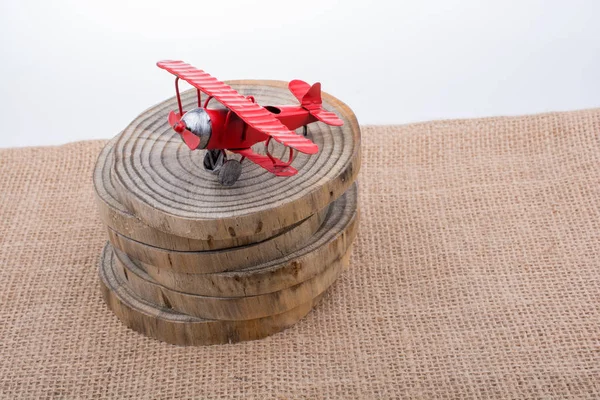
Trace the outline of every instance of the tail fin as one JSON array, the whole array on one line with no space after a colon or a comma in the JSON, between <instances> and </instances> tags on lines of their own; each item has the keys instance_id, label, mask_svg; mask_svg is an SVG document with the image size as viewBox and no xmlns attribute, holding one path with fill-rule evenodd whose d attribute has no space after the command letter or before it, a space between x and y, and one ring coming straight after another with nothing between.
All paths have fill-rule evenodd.
<instances>
[{"instance_id":1,"label":"tail fin","mask_svg":"<svg viewBox=\"0 0 600 400\"><path fill-rule=\"evenodd\" d=\"M299 80L292 80L289 84L289 89L294 96L299 100L302 106L309 111L311 115L315 117L316 119L329 125L338 126L343 125L343 121L337 117L335 113L327 111L322 108L321 85L319 81L311 86L306 82Z\"/></svg>"},{"instance_id":2,"label":"tail fin","mask_svg":"<svg viewBox=\"0 0 600 400\"><path fill-rule=\"evenodd\" d=\"M298 100L298 101L302 103L303 98L306 93L308 92L311 87L309 84L303 81L299 80L294 80L290 81L288 86L290 91Z\"/></svg>"},{"instance_id":3,"label":"tail fin","mask_svg":"<svg viewBox=\"0 0 600 400\"><path fill-rule=\"evenodd\" d=\"M310 110L312 109L321 108L322 104L321 91L321 84L318 82L311 86L303 97L301 102L302 106Z\"/></svg>"}]
</instances>

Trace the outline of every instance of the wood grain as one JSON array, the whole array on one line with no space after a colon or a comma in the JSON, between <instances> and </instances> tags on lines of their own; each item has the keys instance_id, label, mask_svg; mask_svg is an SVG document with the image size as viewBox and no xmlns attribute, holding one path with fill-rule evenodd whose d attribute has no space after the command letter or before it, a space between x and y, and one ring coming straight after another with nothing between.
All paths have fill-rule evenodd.
<instances>
[{"instance_id":1,"label":"wood grain","mask_svg":"<svg viewBox=\"0 0 600 400\"><path fill-rule=\"evenodd\" d=\"M210 251L186 252L163 249L138 242L123 236L112 230L108 229L109 239L114 247L124 252L129 256L142 262L150 264L158 268L177 272L200 273L210 273L239 270L252 266L268 262L282 257L295 251L303 246L317 231L323 222L328 210L328 206L279 234L260 242L244 246Z\"/></svg>"},{"instance_id":2,"label":"wood grain","mask_svg":"<svg viewBox=\"0 0 600 400\"><path fill-rule=\"evenodd\" d=\"M122 279L126 280L129 286L140 298L150 303L169 308L182 313L202 318L221 320L244 320L260 318L281 313L297 307L310 301L322 293L335 281L349 261L349 253L322 268L323 272L309 279L294 286L275 292L255 296L239 297L213 297L196 295L172 290L158 284L146 273L127 258L116 257L116 271Z\"/></svg>"},{"instance_id":3,"label":"wood grain","mask_svg":"<svg viewBox=\"0 0 600 400\"><path fill-rule=\"evenodd\" d=\"M258 295L278 291L298 284L322 272L323 268L347 252L356 235L359 219L357 200L357 188L354 184L344 195L330 205L328 214L318 231L305 242L303 247L295 252L272 262L236 271L209 274L176 272L170 269L160 268L135 260L131 260L162 286L178 291L208 296L227 297L241 297Z\"/></svg>"},{"instance_id":4,"label":"wood grain","mask_svg":"<svg viewBox=\"0 0 600 400\"><path fill-rule=\"evenodd\" d=\"M261 232L246 236L231 237L219 240L197 240L178 236L166 233L147 225L137 218L119 202L116 195L112 176L113 162L113 149L118 137L117 136L106 145L98 157L94 170L93 179L97 205L102 220L108 228L132 240L152 246L169 250L184 251L205 251L242 246L263 241L271 237L286 231L288 227L272 231L262 230Z\"/></svg>"},{"instance_id":5,"label":"wood grain","mask_svg":"<svg viewBox=\"0 0 600 400\"><path fill-rule=\"evenodd\" d=\"M99 267L99 273L102 292L107 305L122 322L130 328L145 335L165 342L177 345L205 345L231 343L264 338L292 326L308 314L320 299L322 295L308 302L286 312L271 316L251 320L237 321L223 321L203 319L176 312L168 308L154 305L144 301L132 292L125 281L121 280L114 270L115 262L114 256L108 244L103 251Z\"/></svg>"},{"instance_id":6,"label":"wood grain","mask_svg":"<svg viewBox=\"0 0 600 400\"><path fill-rule=\"evenodd\" d=\"M360 130L355 116L346 105L332 96L323 93L324 107L337 113L346 124L340 128L318 123L309 125L308 135L320 148L319 152L311 156L299 153L291 164L301 172L291 177L277 177L247 160L243 161L243 172L238 182L230 187L222 186L211 172L203 170L204 151L190 151L167 123L167 112L176 108L175 100L171 99L150 108L134 120L117 140L114 147L114 174L115 192L123 205L145 223L162 231L178 236L204 240L220 240L251 235L265 231L272 232L292 225L310 216L342 195L353 182L360 168ZM276 81L232 81L230 85L244 95L253 95L260 104L293 104L297 102L287 88L287 83ZM181 96L186 108L192 107L195 101L195 91L188 91ZM273 155L282 157L287 149L272 140Z\"/></svg>"}]
</instances>

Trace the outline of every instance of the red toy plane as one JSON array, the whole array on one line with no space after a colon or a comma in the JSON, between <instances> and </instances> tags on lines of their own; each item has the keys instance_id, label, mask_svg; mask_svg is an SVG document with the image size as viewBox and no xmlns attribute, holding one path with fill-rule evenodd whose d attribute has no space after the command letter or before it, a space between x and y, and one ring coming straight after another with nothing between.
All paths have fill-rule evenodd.
<instances>
[{"instance_id":1,"label":"red toy plane","mask_svg":"<svg viewBox=\"0 0 600 400\"><path fill-rule=\"evenodd\" d=\"M291 165L294 150L308 154L318 153L318 146L306 137L307 131L306 125L318 121L335 126L342 126L343 122L337 115L322 108L321 89L320 83L316 83L312 86L300 80L294 80L289 83L289 88L293 95L300 101L301 105L267 106L263 107L257 104L252 96L244 97L229 86L203 71L181 61L161 61L156 64L176 76L175 85L179 111L170 111L168 122L191 150L208 149L204 159L204 168L218 174L221 184L229 186L234 184L240 176L242 168L241 163L245 158L278 176L291 176L299 172ZM178 84L179 79L183 79L196 88L198 97L198 107L187 111L183 111ZM269 143L272 139L290 148L289 160L285 162L271 155L268 149ZM256 153L251 148L254 144L266 141L266 155ZM206 108L212 97L227 107L223 109ZM242 155L240 160L228 159L225 150ZM207 93L208 97L202 106L201 102L201 92ZM293 130L304 127L304 136L296 134Z\"/></svg>"}]
</instances>

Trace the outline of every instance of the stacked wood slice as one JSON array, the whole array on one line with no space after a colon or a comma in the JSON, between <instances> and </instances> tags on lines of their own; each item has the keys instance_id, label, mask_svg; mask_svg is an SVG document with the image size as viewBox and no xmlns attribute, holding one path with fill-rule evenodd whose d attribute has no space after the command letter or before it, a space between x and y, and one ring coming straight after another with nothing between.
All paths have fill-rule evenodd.
<instances>
[{"instance_id":1,"label":"stacked wood slice","mask_svg":"<svg viewBox=\"0 0 600 400\"><path fill-rule=\"evenodd\" d=\"M93 178L100 216L108 230L108 242L103 250L99 267L100 282L107 305L126 325L149 336L174 344L195 345L234 342L262 338L295 324L311 310L348 264L351 245L356 234L358 222L357 188L354 182L360 167L360 130L355 116L345 104L324 92L324 107L342 118L345 126L334 127L317 122L308 126L308 137L320 147L315 155L297 154L292 164L300 173L290 177L277 177L245 159L241 176L234 186L222 186L215 175L203 167L204 151L190 151L168 124L167 113L178 106L174 98L146 110L103 149L96 164ZM296 104L283 81L235 81L228 83L241 94L254 96L260 105ZM182 96L185 110L195 107L196 91L187 91ZM269 151L279 158L287 152L286 148L271 140ZM255 151L265 151L263 144L258 144Z\"/></svg>"}]
</instances>

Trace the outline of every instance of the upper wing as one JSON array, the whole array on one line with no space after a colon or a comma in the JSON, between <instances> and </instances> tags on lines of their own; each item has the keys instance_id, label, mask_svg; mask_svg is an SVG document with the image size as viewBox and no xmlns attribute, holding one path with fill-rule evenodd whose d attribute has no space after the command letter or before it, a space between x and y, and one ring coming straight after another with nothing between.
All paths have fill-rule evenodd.
<instances>
[{"instance_id":1,"label":"upper wing","mask_svg":"<svg viewBox=\"0 0 600 400\"><path fill-rule=\"evenodd\" d=\"M280 159L274 158L274 161L269 158L268 156L259 154L255 152L250 148L245 149L236 149L231 151L241 155L246 158L263 168L277 176L291 176L297 174L297 170L289 165L284 164Z\"/></svg>"},{"instance_id":2,"label":"upper wing","mask_svg":"<svg viewBox=\"0 0 600 400\"><path fill-rule=\"evenodd\" d=\"M207 73L181 61L159 61L157 65L191 84L193 86L216 99L240 117L249 126L266 134L282 144L304 153L311 154L318 152L318 146L310 140L291 131L271 114L268 110L257 104L252 102L224 83L218 80Z\"/></svg>"}]
</instances>

